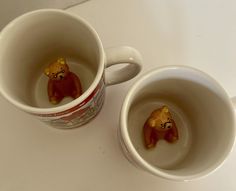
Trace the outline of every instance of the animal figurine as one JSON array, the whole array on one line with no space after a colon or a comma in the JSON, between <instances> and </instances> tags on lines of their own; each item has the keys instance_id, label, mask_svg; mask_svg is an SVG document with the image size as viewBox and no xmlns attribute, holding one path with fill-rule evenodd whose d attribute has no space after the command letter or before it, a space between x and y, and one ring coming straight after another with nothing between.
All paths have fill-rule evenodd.
<instances>
[{"instance_id":1,"label":"animal figurine","mask_svg":"<svg viewBox=\"0 0 236 191\"><path fill-rule=\"evenodd\" d=\"M161 139L163 139L170 143L173 143L177 141L179 137L178 135L178 131L175 123L167 106L162 106L162 107L153 111L146 121L143 127L144 140L145 146L148 149L155 147L157 142Z\"/></svg>"},{"instance_id":2,"label":"animal figurine","mask_svg":"<svg viewBox=\"0 0 236 191\"><path fill-rule=\"evenodd\" d=\"M49 101L53 104L58 104L63 98L68 96L74 98L74 99L79 97L82 93L82 89L79 77L77 75L70 71L65 58L59 58L53 62L46 68L45 67L44 73L49 77L47 91L48 91L48 95Z\"/></svg>"}]
</instances>

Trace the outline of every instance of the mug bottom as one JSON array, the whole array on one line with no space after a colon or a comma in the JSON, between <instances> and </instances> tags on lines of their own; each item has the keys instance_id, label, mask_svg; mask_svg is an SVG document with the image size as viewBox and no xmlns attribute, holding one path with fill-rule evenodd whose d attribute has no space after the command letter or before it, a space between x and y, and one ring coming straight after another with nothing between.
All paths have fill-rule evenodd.
<instances>
[{"instance_id":1,"label":"mug bottom","mask_svg":"<svg viewBox=\"0 0 236 191\"><path fill-rule=\"evenodd\" d=\"M131 141L140 156L150 164L159 168L166 169L166 170L175 168L182 162L187 155L189 150L190 150L192 138L191 132L190 123L184 112L175 104L166 100L159 99L153 98L145 98L138 103L131 107L129 112L128 129ZM179 139L174 143L169 143L164 140L159 140L154 148L150 149L146 149L144 145L143 136L143 126L147 118L150 116L151 112L163 106L164 104L168 107L173 118L175 120L179 135Z\"/></svg>"}]
</instances>

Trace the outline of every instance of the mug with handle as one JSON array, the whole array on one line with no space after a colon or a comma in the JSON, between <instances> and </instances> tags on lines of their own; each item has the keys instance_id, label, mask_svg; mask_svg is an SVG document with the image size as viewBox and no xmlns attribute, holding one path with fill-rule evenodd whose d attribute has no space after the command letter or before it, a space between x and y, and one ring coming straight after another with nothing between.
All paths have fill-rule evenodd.
<instances>
[{"instance_id":1,"label":"mug with handle","mask_svg":"<svg viewBox=\"0 0 236 191\"><path fill-rule=\"evenodd\" d=\"M154 175L167 179L177 181L186 181L198 179L206 176L212 173L221 166L232 150L235 142L236 131L235 98L231 99L221 85L214 79L206 73L195 68L184 66L166 66L153 69L145 74L136 81L129 91L123 103L120 116L120 126L118 129L118 137L122 150L129 161L137 167ZM146 149L144 142L144 123L153 111L164 106L167 106L176 124L179 136L177 141L171 144L164 140L159 140L153 149Z\"/></svg>"},{"instance_id":2,"label":"mug with handle","mask_svg":"<svg viewBox=\"0 0 236 191\"><path fill-rule=\"evenodd\" d=\"M18 108L36 117L54 127L66 129L80 126L88 122L97 115L102 107L105 96L105 86L108 86L126 81L134 77L140 72L142 60L140 53L136 49L127 46L104 49L100 39L96 32L88 22L76 15L61 10L51 9L42 9L27 13L17 18L8 24L0 33L0 92L6 100ZM59 57L65 57L71 70L78 75L81 81L83 92L81 96L73 100L64 99L59 105L54 106L48 101L47 92L47 84L48 78L42 73L49 62ZM108 68L118 64L124 64L120 69L106 70Z\"/></svg>"}]
</instances>

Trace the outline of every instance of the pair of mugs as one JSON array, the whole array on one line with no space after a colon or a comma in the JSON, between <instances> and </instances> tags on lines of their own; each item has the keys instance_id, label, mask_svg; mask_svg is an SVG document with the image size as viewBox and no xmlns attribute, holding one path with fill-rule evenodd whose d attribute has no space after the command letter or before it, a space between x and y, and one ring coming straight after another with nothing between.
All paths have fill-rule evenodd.
<instances>
[{"instance_id":1,"label":"pair of mugs","mask_svg":"<svg viewBox=\"0 0 236 191\"><path fill-rule=\"evenodd\" d=\"M3 97L18 108L36 117L54 127L66 129L77 127L87 123L98 114L104 101L105 91L106 86L124 82L134 77L140 72L142 59L138 51L130 47L117 47L104 50L101 42L96 32L85 20L64 11L46 9L31 12L19 17L7 25L2 31L0 35L0 91ZM124 101L120 115L120 125L118 129L118 138L124 154L131 163L140 168L157 176L172 180L193 180L208 175L220 166L233 148L235 137L235 116L233 103L223 88L212 78L203 72L193 68L182 66L169 66L155 69L142 76L130 89ZM79 98L55 107L48 105L46 90L46 78L42 73L48 60L59 56L71 58L71 64L74 68L73 72L78 70L85 91ZM163 141L158 142L157 146L150 151L145 149L142 141L142 127L150 113L162 105L167 105L170 109L177 124L179 133L179 139L177 143L171 145ZM120 69L106 70L106 68L118 64L126 64Z\"/></svg>"}]
</instances>

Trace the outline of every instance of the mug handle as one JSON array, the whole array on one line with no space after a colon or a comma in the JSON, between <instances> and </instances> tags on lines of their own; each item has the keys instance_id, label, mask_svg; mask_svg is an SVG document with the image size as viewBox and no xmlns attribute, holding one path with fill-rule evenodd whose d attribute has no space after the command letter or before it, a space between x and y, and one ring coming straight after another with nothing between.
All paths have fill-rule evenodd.
<instances>
[{"instance_id":1,"label":"mug handle","mask_svg":"<svg viewBox=\"0 0 236 191\"><path fill-rule=\"evenodd\" d=\"M142 66L142 58L140 53L135 49L131 47L126 46L122 46L120 47L114 47L106 49L105 52L106 57L105 68L108 68L114 65L125 65L125 66L119 69L113 68L115 69L109 70L105 70L105 83L107 86L117 84L131 79L137 75L141 70Z\"/></svg>"}]
</instances>

